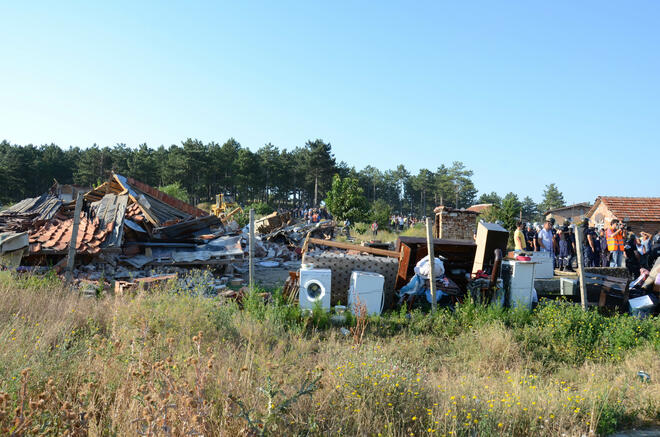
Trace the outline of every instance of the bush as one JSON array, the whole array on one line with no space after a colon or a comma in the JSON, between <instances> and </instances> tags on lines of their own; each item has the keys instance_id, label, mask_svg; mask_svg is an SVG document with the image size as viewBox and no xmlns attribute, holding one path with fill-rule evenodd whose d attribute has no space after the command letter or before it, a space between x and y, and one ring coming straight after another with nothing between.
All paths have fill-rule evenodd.
<instances>
[{"instance_id":1,"label":"bush","mask_svg":"<svg viewBox=\"0 0 660 437\"><path fill-rule=\"evenodd\" d=\"M262 216L268 215L277 209L267 203L263 202L257 202L248 205L244 208L245 212L249 213L250 208L255 210L255 215Z\"/></svg>"},{"instance_id":2,"label":"bush","mask_svg":"<svg viewBox=\"0 0 660 437\"><path fill-rule=\"evenodd\" d=\"M372 222L375 221L378 223L380 229L385 230L386 226L388 229L390 225L391 208L389 204L382 199L378 199L372 203L369 215Z\"/></svg>"},{"instance_id":3,"label":"bush","mask_svg":"<svg viewBox=\"0 0 660 437\"><path fill-rule=\"evenodd\" d=\"M169 185L163 186L159 186L158 189L164 193L171 196L184 202L189 202L189 196L186 190L181 186L179 182L174 183Z\"/></svg>"}]
</instances>

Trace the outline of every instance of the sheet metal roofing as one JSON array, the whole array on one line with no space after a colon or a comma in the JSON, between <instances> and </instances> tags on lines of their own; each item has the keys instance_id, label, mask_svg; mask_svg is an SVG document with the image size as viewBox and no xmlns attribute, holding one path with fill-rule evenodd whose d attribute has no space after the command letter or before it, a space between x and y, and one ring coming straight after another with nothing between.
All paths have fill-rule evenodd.
<instances>
[{"instance_id":1,"label":"sheet metal roofing","mask_svg":"<svg viewBox=\"0 0 660 437\"><path fill-rule=\"evenodd\" d=\"M0 232L5 231L24 231L29 229L33 224L33 222L43 222L52 218L58 211L62 205L62 201L55 196L44 194L37 197L25 199L17 203L6 210L0 212Z\"/></svg>"},{"instance_id":2,"label":"sheet metal roofing","mask_svg":"<svg viewBox=\"0 0 660 437\"><path fill-rule=\"evenodd\" d=\"M103 248L120 248L123 241L123 224L129 198L128 195L123 195L107 194L99 201L91 203L90 207L98 221L101 228L107 228L109 224L114 223L113 229L102 245Z\"/></svg>"}]
</instances>

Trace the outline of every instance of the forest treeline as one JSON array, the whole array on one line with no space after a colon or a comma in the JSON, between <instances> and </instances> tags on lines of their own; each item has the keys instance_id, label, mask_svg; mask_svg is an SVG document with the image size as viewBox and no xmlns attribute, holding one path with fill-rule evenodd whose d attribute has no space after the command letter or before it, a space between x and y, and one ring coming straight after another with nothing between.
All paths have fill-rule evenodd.
<instances>
[{"instance_id":1,"label":"forest treeline","mask_svg":"<svg viewBox=\"0 0 660 437\"><path fill-rule=\"evenodd\" d=\"M269 143L254 152L231 138L223 144L212 142L206 144L196 139L188 139L179 145L163 146L152 148L143 143L134 149L122 143L111 147L92 146L87 148L74 147L62 148L54 144L37 146L31 145L14 145L5 140L0 143L0 203L10 203L45 192L56 179L59 183L92 186L100 184L113 172L126 175L157 187L177 183L185 189L191 202L212 201L217 193L233 194L242 205L261 201L276 207L313 206L316 188L321 202L332 183L333 175L356 178L367 201L384 200L394 213L424 216L441 203L454 207L467 207L481 201L502 200L496 193L484 194L478 199L477 190L472 181L473 172L460 162L439 165L435 170L423 169L413 174L402 164L393 169L382 171L372 166L358 170L335 158L330 144L318 139L290 150L279 148ZM528 212L536 214L539 208L530 198L518 200L516 195L515 201Z\"/></svg>"}]
</instances>

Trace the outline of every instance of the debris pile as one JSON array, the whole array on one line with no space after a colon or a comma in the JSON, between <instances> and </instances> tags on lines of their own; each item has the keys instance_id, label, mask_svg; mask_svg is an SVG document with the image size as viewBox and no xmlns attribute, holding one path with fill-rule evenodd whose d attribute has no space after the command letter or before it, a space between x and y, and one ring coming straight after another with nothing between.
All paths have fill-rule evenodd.
<instances>
[{"instance_id":1,"label":"debris pile","mask_svg":"<svg viewBox=\"0 0 660 437\"><path fill-rule=\"evenodd\" d=\"M79 225L75 239L76 267L72 275L78 280L98 281L102 279L133 282L138 278L150 277L157 274L179 273L186 268L208 266L223 267L243 258L244 253L239 232L232 232L236 225L224 226L219 218L136 180L113 173L109 180L81 196L82 203L80 215L75 217L76 200L71 198L77 188L55 184L49 192L34 198L25 199L0 213L0 241L4 241L0 265L16 268L16 257L24 269L31 270L46 266L54 266L58 273L62 272L67 260L69 246L73 239L74 221ZM27 235L27 246L17 247L17 236ZM13 261L11 265L6 261L10 257Z\"/></svg>"}]
</instances>

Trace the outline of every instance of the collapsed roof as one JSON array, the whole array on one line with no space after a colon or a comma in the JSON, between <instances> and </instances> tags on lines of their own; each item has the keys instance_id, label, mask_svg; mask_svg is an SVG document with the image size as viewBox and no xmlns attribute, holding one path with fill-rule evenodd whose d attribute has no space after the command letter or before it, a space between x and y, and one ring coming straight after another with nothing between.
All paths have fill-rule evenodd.
<instances>
[{"instance_id":1,"label":"collapsed roof","mask_svg":"<svg viewBox=\"0 0 660 437\"><path fill-rule=\"evenodd\" d=\"M143 217L154 226L158 227L196 217L207 216L208 213L187 203L166 194L142 182L117 174L113 174L110 180L84 195L87 201L99 201L107 194L126 195L131 199L130 203L134 205L133 210L139 209Z\"/></svg>"},{"instance_id":2,"label":"collapsed roof","mask_svg":"<svg viewBox=\"0 0 660 437\"><path fill-rule=\"evenodd\" d=\"M228 250L227 243L218 239L224 232L220 220L204 211L141 182L118 174L113 174L106 182L84 194L75 248L77 254L96 255L102 252L117 253L129 251L134 254L147 247L179 246L169 258L175 261L182 261L178 252L186 247L188 262L207 261L218 256L237 255L236 250ZM75 201L63 200L54 190L37 197L23 200L0 214L0 233L27 231L29 236L29 255L66 255L72 235Z\"/></svg>"}]
</instances>

